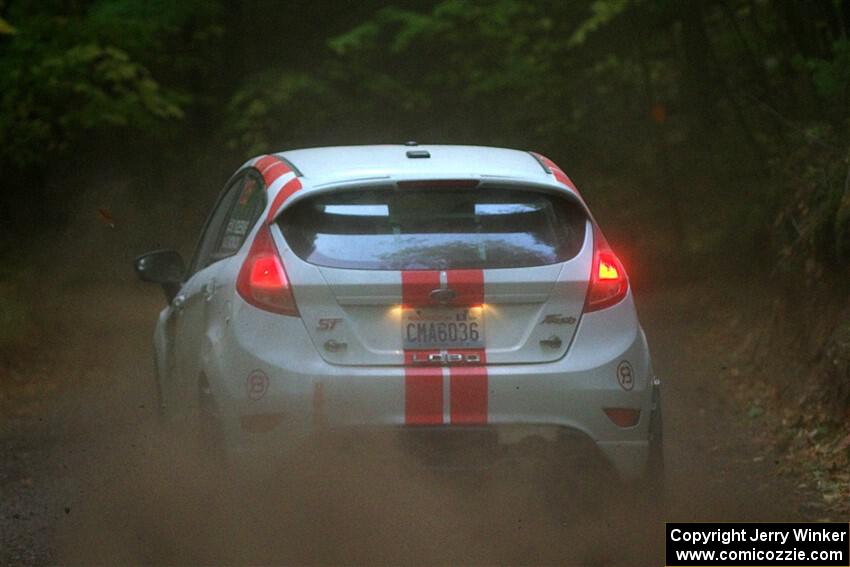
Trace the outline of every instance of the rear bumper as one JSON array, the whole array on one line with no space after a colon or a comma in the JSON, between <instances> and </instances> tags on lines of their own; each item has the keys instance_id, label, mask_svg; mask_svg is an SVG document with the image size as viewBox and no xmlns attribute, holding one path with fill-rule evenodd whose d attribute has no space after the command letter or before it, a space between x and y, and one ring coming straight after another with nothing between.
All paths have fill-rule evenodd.
<instances>
[{"instance_id":1,"label":"rear bumper","mask_svg":"<svg viewBox=\"0 0 850 567\"><path fill-rule=\"evenodd\" d=\"M292 326L279 335L286 348L269 346L268 329L280 327L282 318L257 311L255 316L262 321L233 330L214 346L206 371L220 410L225 443L230 453L287 455L322 435L380 429L404 438L427 430L469 434L470 440L483 430L496 432L496 455L502 449L536 436L546 439L577 438L587 440L623 480L636 479L644 474L648 457L653 375L646 341L629 298L616 306L583 317L568 353L558 361L541 364L487 366L486 379L486 416L480 424L453 425L448 411L438 428L406 425L404 367L356 367L331 365L320 359L300 320L287 318L285 324ZM606 415L603 408L629 408L641 411L637 425L619 428ZM268 377L268 385L262 396L250 395L245 380L258 370ZM625 360L634 369L634 385L627 391L617 379L617 368ZM449 407L451 369L443 368L445 407Z\"/></svg>"}]
</instances>

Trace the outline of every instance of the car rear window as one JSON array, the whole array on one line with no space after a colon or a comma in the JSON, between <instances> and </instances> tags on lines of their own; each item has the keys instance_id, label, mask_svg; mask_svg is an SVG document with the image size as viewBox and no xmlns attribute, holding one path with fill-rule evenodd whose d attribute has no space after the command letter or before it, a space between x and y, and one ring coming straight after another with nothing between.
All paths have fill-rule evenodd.
<instances>
[{"instance_id":1,"label":"car rear window","mask_svg":"<svg viewBox=\"0 0 850 567\"><path fill-rule=\"evenodd\" d=\"M562 262L575 257L583 243L586 219L582 209L572 201L555 195L512 188L455 189L428 186L413 188L387 188L343 190L302 200L284 211L279 222L284 235L293 252L305 261L322 266L340 268L386 270L505 268L537 266Z\"/></svg>"}]
</instances>

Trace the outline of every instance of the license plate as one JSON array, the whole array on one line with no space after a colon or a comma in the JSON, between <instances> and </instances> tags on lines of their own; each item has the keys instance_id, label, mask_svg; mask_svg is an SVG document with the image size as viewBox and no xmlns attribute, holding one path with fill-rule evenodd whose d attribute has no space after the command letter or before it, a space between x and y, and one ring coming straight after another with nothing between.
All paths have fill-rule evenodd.
<instances>
[{"instance_id":1,"label":"license plate","mask_svg":"<svg viewBox=\"0 0 850 567\"><path fill-rule=\"evenodd\" d=\"M412 308L404 309L402 313L402 334L404 349L411 349L483 348L485 344L484 329L484 316L482 307L473 307L469 308Z\"/></svg>"}]
</instances>

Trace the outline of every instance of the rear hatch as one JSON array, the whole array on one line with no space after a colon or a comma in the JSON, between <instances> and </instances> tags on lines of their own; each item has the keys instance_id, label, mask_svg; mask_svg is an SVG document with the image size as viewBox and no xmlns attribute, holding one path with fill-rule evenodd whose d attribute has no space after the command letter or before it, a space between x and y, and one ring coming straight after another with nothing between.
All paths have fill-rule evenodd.
<instances>
[{"instance_id":1,"label":"rear hatch","mask_svg":"<svg viewBox=\"0 0 850 567\"><path fill-rule=\"evenodd\" d=\"M430 353L476 353L490 364L550 362L563 356L568 349L582 312L592 263L592 227L583 206L567 192L522 185L480 186L478 181L414 181L391 186L333 190L305 196L285 209L277 221L287 245L281 250L301 315L317 349L327 362L348 365L401 365L415 356L419 362Z\"/></svg>"}]
</instances>

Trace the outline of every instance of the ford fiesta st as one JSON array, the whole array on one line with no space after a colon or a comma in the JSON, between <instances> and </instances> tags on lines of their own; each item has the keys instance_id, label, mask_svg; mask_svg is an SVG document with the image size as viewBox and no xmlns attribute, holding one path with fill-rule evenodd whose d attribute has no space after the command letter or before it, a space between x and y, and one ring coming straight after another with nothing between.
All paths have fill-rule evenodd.
<instances>
[{"instance_id":1,"label":"ford fiesta st","mask_svg":"<svg viewBox=\"0 0 850 567\"><path fill-rule=\"evenodd\" d=\"M137 257L135 268L141 279L162 284L169 302L160 314L154 336L157 386L163 415L170 420L194 415L230 456L261 450L284 456L321 434L382 430L413 437L419 434L467 437L478 446L501 448L534 436L565 452L587 450L625 480L660 476L661 432L659 389L624 267L606 241L574 184L555 163L538 154L514 150L467 146L409 145L334 147L287 151L248 160L229 180L209 216L188 267L175 251L160 250Z\"/></svg>"}]
</instances>

